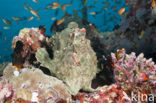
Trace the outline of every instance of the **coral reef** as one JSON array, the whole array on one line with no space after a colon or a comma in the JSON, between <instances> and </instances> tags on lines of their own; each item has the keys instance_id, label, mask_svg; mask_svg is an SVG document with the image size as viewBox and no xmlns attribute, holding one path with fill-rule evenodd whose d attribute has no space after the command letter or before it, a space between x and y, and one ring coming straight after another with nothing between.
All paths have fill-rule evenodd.
<instances>
[{"instance_id":1,"label":"coral reef","mask_svg":"<svg viewBox=\"0 0 156 103\"><path fill-rule=\"evenodd\" d=\"M98 58L99 61L102 57L102 55L109 56L111 52L115 52L118 48L119 49L125 48L129 54L132 50L133 51L137 54L141 53L140 52L140 51L144 53L145 57L150 58L148 57L153 57L153 60L156 61L155 57L156 49L155 47L156 43L155 29L156 27L156 20L155 16L153 16L152 12L154 9L155 8L151 8L151 4L152 0L126 0L126 4L130 9L129 13L126 9L126 11L121 17L121 23L114 28L114 31L110 31L102 33L103 32L94 32L98 30L95 29L92 31L87 33L87 35L90 35L89 38L91 41L92 46L95 51L99 57Z\"/></svg>"},{"instance_id":2,"label":"coral reef","mask_svg":"<svg viewBox=\"0 0 156 103\"><path fill-rule=\"evenodd\" d=\"M78 23L80 27L85 27L87 31L86 36L91 42L92 47L96 53L98 61L98 67L104 70L103 74L102 72L100 76L104 76L101 78L105 78L103 80L107 82L108 84L112 83L112 70L105 70L106 66L105 65L107 61L103 60L103 56L108 57L109 57L111 52L115 52L118 49L124 48L128 51L126 52L129 53L133 50L137 55L141 52L143 52L146 58L152 57L154 62L155 60L156 62L156 47L156 38L155 34L156 34L155 30L156 26L156 19L154 15L151 13L153 12L155 8L152 8L151 5L152 0L126 0L126 5L130 8L129 13L126 9L126 11L121 17L121 23L114 28L114 31L110 32L105 32L103 33L97 30L96 27L83 18L82 19L75 16L67 16L65 17L65 21L59 26L54 25L53 27L61 27L66 27L69 22L70 21L74 21ZM109 1L110 4L115 1ZM59 33L62 29L58 31ZM53 30L57 30L55 29L53 28ZM118 2L120 2L121 1L116 1ZM105 75L110 74L107 76ZM104 27L103 24L102 27Z\"/></svg>"},{"instance_id":3,"label":"coral reef","mask_svg":"<svg viewBox=\"0 0 156 103\"><path fill-rule=\"evenodd\" d=\"M27 69L22 69L19 71L18 70L16 67L14 67L10 64L5 68L4 73L3 80L8 81L10 82L8 83L12 86L13 94L14 92L13 96L7 101L19 101L19 99L23 100L24 101L28 101L38 103L57 103L60 101L64 101L69 103L71 100L71 96L64 84L63 82L54 77L48 76L44 74L43 73L41 70L35 68ZM6 92L8 93L6 97L3 96L3 98L5 98L9 96L11 92ZM0 92L3 92L4 90L8 91L7 90L2 88L3 91ZM18 71L18 75L16 75L17 73ZM8 87L6 84L6 88ZM20 101L19 103L21 103Z\"/></svg>"},{"instance_id":4,"label":"coral reef","mask_svg":"<svg viewBox=\"0 0 156 103\"><path fill-rule=\"evenodd\" d=\"M12 90L13 90L12 86L10 85L8 81L4 81L1 77L0 80L0 103L4 103L2 102L6 100L4 99L7 98L11 97L12 93L13 94Z\"/></svg>"},{"instance_id":5,"label":"coral reef","mask_svg":"<svg viewBox=\"0 0 156 103\"><path fill-rule=\"evenodd\" d=\"M111 84L113 85L105 86L104 86L100 88L95 92L89 93L78 93L74 98L75 101L80 101L80 103L130 103L132 102L130 98L127 95L120 87L120 86L116 84Z\"/></svg>"},{"instance_id":6,"label":"coral reef","mask_svg":"<svg viewBox=\"0 0 156 103\"><path fill-rule=\"evenodd\" d=\"M156 49L154 45L156 44L155 40L156 40L155 32L156 24L156 19L152 12L154 8L152 7L151 6L153 0L126 0L127 4L130 8L130 11L128 12L122 17L121 22L119 26L119 28L114 31L115 34L118 39L120 45L117 47L115 48L119 49L124 48L130 53L129 51L133 51L137 54L141 53L140 52L140 51L144 53L145 57L150 58L148 57L153 57L153 58L155 62L155 57ZM114 49L114 53L115 51L117 49Z\"/></svg>"},{"instance_id":7,"label":"coral reef","mask_svg":"<svg viewBox=\"0 0 156 103\"><path fill-rule=\"evenodd\" d=\"M45 38L45 36L41 34L38 28L25 28L21 30L19 34L19 36L14 37L14 38L12 42L12 48L14 49L16 45L17 40L18 41L22 41L23 43L24 44L31 47L33 50L36 50L40 48L41 46L40 41L43 41Z\"/></svg>"},{"instance_id":8,"label":"coral reef","mask_svg":"<svg viewBox=\"0 0 156 103\"><path fill-rule=\"evenodd\" d=\"M24 67L26 67L30 64L34 64L32 63L36 60L35 57L35 52L40 48L43 46L45 47L45 44L47 44L48 39L44 34L45 30L44 28L40 26L39 28L25 28L20 31L19 36L14 37L13 41L12 42L12 47L14 51L12 55L12 59L13 65L14 65L20 69Z\"/></svg>"},{"instance_id":9,"label":"coral reef","mask_svg":"<svg viewBox=\"0 0 156 103\"><path fill-rule=\"evenodd\" d=\"M41 64L41 65L50 69L51 73L55 75L56 77L65 82L67 86L71 92L71 94L77 94L80 89L92 91L91 84L92 79L94 78L97 72L97 60L95 52L92 49L90 45L90 41L89 40L85 38L86 29L83 28L81 29L78 28L78 24L74 22L70 22L67 28L62 31L63 32L57 33L50 39L50 40L54 46L53 45L54 57L53 59L50 59L48 54L46 50L43 48L39 49L36 54L37 61L38 60Z\"/></svg>"},{"instance_id":10,"label":"coral reef","mask_svg":"<svg viewBox=\"0 0 156 103\"><path fill-rule=\"evenodd\" d=\"M131 91L131 92L134 91L134 92L139 91L142 93L150 94L151 92L154 95L156 95L155 90L156 92L156 66L152 59L146 59L143 54L140 54L140 55L136 57L135 53L133 51L132 53L128 55L129 54L121 54L123 53L117 54L117 55L113 53L111 54L114 65L114 77L116 81L116 82L120 84L123 90L127 91L127 93ZM118 56L119 55L123 58L118 58Z\"/></svg>"},{"instance_id":11,"label":"coral reef","mask_svg":"<svg viewBox=\"0 0 156 103\"><path fill-rule=\"evenodd\" d=\"M156 26L155 12L155 8L150 8L151 2L153 0L126 0L126 5L130 7L130 12L123 13L120 25L116 26L113 32L107 32L103 33L97 30L95 26L88 21L87 16L91 10L86 11L91 4L85 5L86 0L82 1L84 7L82 11L84 15L82 19L77 16L75 11L74 16L64 15L62 23L58 25L56 20L51 28L53 35L50 39L44 35L45 27L41 26L38 28L26 28L21 30L18 36L15 37L12 43L12 47L14 51L12 55L13 62L9 64L4 64L0 66L0 75L4 75L0 79L0 102L35 103L80 103L133 103L132 93L137 94L137 98L139 99L140 94L146 94L148 99L152 93L156 98L156 66L152 59L146 59L148 55L156 54L156 49L154 45L156 44L155 30ZM110 4L115 2L120 3L119 1L109 1L109 2L102 3L113 8ZM108 24L107 31L113 28ZM135 51L130 54L126 54L126 49L128 52ZM113 53L109 56L111 52L117 51L117 54ZM135 56L142 51L143 53L138 56ZM111 22L115 25L115 19ZM123 0L120 4L124 4ZM125 49L117 50L121 48L125 48ZM110 10L105 14L110 13ZM103 26L104 29L107 26ZM143 52L145 54L144 58ZM95 19L96 15L94 15Z\"/></svg>"},{"instance_id":12,"label":"coral reef","mask_svg":"<svg viewBox=\"0 0 156 103\"><path fill-rule=\"evenodd\" d=\"M4 75L3 74L3 71L8 64L8 62L3 62L5 63L0 64L0 76Z\"/></svg>"}]
</instances>

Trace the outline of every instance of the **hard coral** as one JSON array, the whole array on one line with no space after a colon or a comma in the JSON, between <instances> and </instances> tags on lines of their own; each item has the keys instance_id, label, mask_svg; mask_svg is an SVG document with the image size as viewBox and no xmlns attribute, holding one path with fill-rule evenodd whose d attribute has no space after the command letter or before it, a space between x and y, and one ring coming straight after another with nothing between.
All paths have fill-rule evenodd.
<instances>
[{"instance_id":1,"label":"hard coral","mask_svg":"<svg viewBox=\"0 0 156 103\"><path fill-rule=\"evenodd\" d=\"M67 89L62 81L58 80L57 78L48 76L44 74L41 70L33 68L25 70L26 71L18 71L20 72L19 75L14 75L14 71L18 70L10 65L9 66L5 68L3 79L9 81L12 85L12 86L14 93L14 98L12 102L18 101L19 99L25 101L31 101L28 103L56 103L56 101L60 101L63 100L69 103L70 103L71 99L71 96L67 90Z\"/></svg>"},{"instance_id":2,"label":"hard coral","mask_svg":"<svg viewBox=\"0 0 156 103\"><path fill-rule=\"evenodd\" d=\"M10 83L6 81L1 78L0 79L0 103L4 102L6 98L12 97L11 96L13 93L12 89L13 91L13 89Z\"/></svg>"},{"instance_id":3,"label":"hard coral","mask_svg":"<svg viewBox=\"0 0 156 103\"><path fill-rule=\"evenodd\" d=\"M45 49L43 48L39 49L36 54L37 61L38 60L41 64L41 65L50 69L51 73L55 75L56 77L65 82L67 86L73 95L77 94L80 89L86 90L88 91L92 91L91 84L92 79L94 78L97 72L97 60L95 52L93 50L90 45L90 41L89 40L85 38L85 29L79 29L77 23L73 22L71 22L70 24L69 22L68 28L65 29L61 32L54 35L51 39L52 44L54 45L53 47L54 55L54 59L50 59L49 55Z\"/></svg>"},{"instance_id":4,"label":"hard coral","mask_svg":"<svg viewBox=\"0 0 156 103\"><path fill-rule=\"evenodd\" d=\"M34 53L40 48L41 48L43 42L46 42L45 35L40 32L42 31L37 28L25 28L20 31L19 36L14 37L13 41L12 42L12 47L14 50L13 54L12 55L13 65L19 68L20 69L24 67L24 66L28 66L30 64L32 63L29 63L35 61L35 58Z\"/></svg>"},{"instance_id":5,"label":"hard coral","mask_svg":"<svg viewBox=\"0 0 156 103\"><path fill-rule=\"evenodd\" d=\"M30 46L32 46L30 47L34 50L38 50L36 49L40 48L40 44L41 46L40 41L43 41L45 38L43 34L41 34L38 28L25 28L21 30L19 34L19 36L14 37L12 44L12 47L14 50L16 42L18 41L22 41L24 43L22 44L26 44Z\"/></svg>"},{"instance_id":6,"label":"hard coral","mask_svg":"<svg viewBox=\"0 0 156 103\"><path fill-rule=\"evenodd\" d=\"M152 60L153 59L146 59L143 54L140 54L140 55L136 57L135 53L133 51L130 55L126 54L122 59L117 59L116 55L114 53L110 54L112 55L112 59L114 63L114 72L115 80L120 84L123 89L124 90L128 91L132 91L137 92L135 91L145 92L146 94L153 93L155 96L156 94L154 92L156 89L156 66Z\"/></svg>"}]
</instances>

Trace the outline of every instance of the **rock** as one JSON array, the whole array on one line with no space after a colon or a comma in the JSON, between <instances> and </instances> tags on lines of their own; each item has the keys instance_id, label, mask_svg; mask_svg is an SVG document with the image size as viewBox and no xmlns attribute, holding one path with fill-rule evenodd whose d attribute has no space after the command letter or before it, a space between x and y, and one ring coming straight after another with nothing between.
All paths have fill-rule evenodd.
<instances>
[{"instance_id":1,"label":"rock","mask_svg":"<svg viewBox=\"0 0 156 103\"><path fill-rule=\"evenodd\" d=\"M35 68L29 69L28 69L24 71L23 72L19 71L20 74L17 76L13 75L15 69L16 71L17 69L11 66L11 65L7 67L6 66L4 73L3 79L7 81L10 81L11 86L12 85L14 93L14 99L15 101L21 99L27 101L29 101L39 103L53 103L59 99L59 100L63 100L67 102L69 102L70 99L71 101L71 96L66 87L64 83L56 78L51 76L46 75L40 70Z\"/></svg>"}]
</instances>

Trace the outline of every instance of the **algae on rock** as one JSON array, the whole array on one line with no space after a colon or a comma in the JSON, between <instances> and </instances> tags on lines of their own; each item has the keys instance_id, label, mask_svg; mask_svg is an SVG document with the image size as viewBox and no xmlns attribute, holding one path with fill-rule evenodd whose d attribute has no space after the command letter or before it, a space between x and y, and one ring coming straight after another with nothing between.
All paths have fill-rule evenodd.
<instances>
[{"instance_id":1,"label":"algae on rock","mask_svg":"<svg viewBox=\"0 0 156 103\"><path fill-rule=\"evenodd\" d=\"M49 69L51 72L53 74L58 78L63 81L64 81L70 92L74 95L78 93L80 89L82 89L87 91L91 91L95 90L91 88L91 84L92 80L96 75L97 71L97 58L95 53L90 45L90 40L86 39L85 37L86 33L86 29L83 28L81 29L78 28L78 24L74 22L70 22L68 25L68 27L61 32L57 33L51 38L51 42L53 43L54 58L52 59L51 60L48 54L48 53L45 48L42 48L37 51L36 56L37 60L41 63L42 66L49 68Z\"/></svg>"}]
</instances>

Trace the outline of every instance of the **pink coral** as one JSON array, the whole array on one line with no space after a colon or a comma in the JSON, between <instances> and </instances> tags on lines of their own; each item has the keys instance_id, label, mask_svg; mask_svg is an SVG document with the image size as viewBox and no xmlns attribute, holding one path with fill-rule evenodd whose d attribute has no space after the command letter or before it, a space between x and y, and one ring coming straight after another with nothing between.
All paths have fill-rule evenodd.
<instances>
[{"instance_id":1,"label":"pink coral","mask_svg":"<svg viewBox=\"0 0 156 103\"><path fill-rule=\"evenodd\" d=\"M33 63L35 61L35 57L34 56L36 51L42 47L40 46L44 47L42 46L46 46L48 45L47 41L48 43L48 38L46 38L46 36L40 33L42 32L37 28L25 28L20 31L19 36L17 36L13 39L12 43L12 47L14 50L13 54L12 55L12 61L14 66L18 67L18 69L20 69L24 67L29 67L28 65Z\"/></svg>"},{"instance_id":2,"label":"pink coral","mask_svg":"<svg viewBox=\"0 0 156 103\"><path fill-rule=\"evenodd\" d=\"M75 101L80 101L82 103L130 103L131 101L129 97L127 95L120 87L118 84L112 84L114 85L106 86L102 87L95 92L91 93L80 93L75 96Z\"/></svg>"},{"instance_id":3,"label":"pink coral","mask_svg":"<svg viewBox=\"0 0 156 103\"><path fill-rule=\"evenodd\" d=\"M131 90L136 91L140 90L142 92L147 93L151 93L155 91L156 83L156 66L152 60L153 59L146 59L143 54L140 54L137 58L134 52L132 52L132 53L128 55L128 54L123 58L125 59L117 59L115 54L113 53L111 54L113 62L114 62L114 73L115 79L121 86L124 90L128 90L129 91Z\"/></svg>"},{"instance_id":4,"label":"pink coral","mask_svg":"<svg viewBox=\"0 0 156 103\"><path fill-rule=\"evenodd\" d=\"M2 101L6 98L10 97L11 96L13 92L11 84L8 83L10 82L6 82L1 79L3 78L0 78L0 101Z\"/></svg>"},{"instance_id":5,"label":"pink coral","mask_svg":"<svg viewBox=\"0 0 156 103\"><path fill-rule=\"evenodd\" d=\"M35 50L39 49L41 45L40 42L41 41L45 40L45 36L39 32L41 31L38 30L38 28L29 28L31 29L26 28L22 30L21 30L18 37L17 35L14 39L12 45L13 43L12 47L14 50L16 42L18 41L22 41L25 45L29 45L33 50Z\"/></svg>"}]
</instances>

